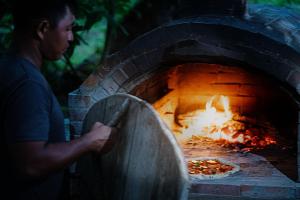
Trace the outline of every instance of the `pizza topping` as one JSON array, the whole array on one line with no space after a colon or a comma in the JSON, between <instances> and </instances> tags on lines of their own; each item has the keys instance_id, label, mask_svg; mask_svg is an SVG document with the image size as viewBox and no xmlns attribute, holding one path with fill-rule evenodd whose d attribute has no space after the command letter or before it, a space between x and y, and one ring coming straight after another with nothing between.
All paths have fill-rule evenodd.
<instances>
[{"instance_id":1,"label":"pizza topping","mask_svg":"<svg viewBox=\"0 0 300 200\"><path fill-rule=\"evenodd\" d=\"M216 159L209 159L207 160L194 160L188 161L188 166L189 174L197 174L210 175L223 174L232 170L233 170L234 167L228 164L223 163L220 161Z\"/></svg>"}]
</instances>

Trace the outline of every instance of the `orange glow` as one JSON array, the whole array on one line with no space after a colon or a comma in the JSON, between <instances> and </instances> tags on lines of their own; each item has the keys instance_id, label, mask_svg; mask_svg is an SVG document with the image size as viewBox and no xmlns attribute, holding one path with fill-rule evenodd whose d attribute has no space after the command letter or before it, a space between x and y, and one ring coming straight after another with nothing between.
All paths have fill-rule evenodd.
<instances>
[{"instance_id":1,"label":"orange glow","mask_svg":"<svg viewBox=\"0 0 300 200\"><path fill-rule=\"evenodd\" d=\"M217 96L213 96L206 102L205 109L196 109L196 110L180 114L175 114L175 108L179 105L175 105L169 100L178 95L174 93L164 98L164 100L160 100L154 104L154 106L168 125L173 131L179 141L184 141L199 137L206 137L222 143L239 143L249 147L261 148L271 144L276 144L275 138L268 133L275 133L274 129L272 126L256 128L252 128L254 124L249 124L247 121L248 119L236 113L233 113L230 108L230 101L228 97L223 95ZM166 111L172 107L173 111ZM219 109L214 105L219 105Z\"/></svg>"},{"instance_id":2,"label":"orange glow","mask_svg":"<svg viewBox=\"0 0 300 200\"><path fill-rule=\"evenodd\" d=\"M212 105L213 101L217 99L216 96L212 96L207 102L204 110L199 110L181 115L178 116L180 124L187 128L182 131L182 137L186 138L194 135L206 137L210 138L214 140L226 140L230 142L236 142L243 143L244 139L242 135L240 135L237 137L233 137L235 133L231 130L224 129L226 123L232 120L233 115L230 108L229 98L224 96L220 96L219 101L223 107L224 111L219 111Z\"/></svg>"},{"instance_id":3,"label":"orange glow","mask_svg":"<svg viewBox=\"0 0 300 200\"><path fill-rule=\"evenodd\" d=\"M241 137L236 138L232 138L232 135L224 133L225 132L221 130L225 123L232 119L233 114L230 110L228 97L220 96L219 100L221 104L225 111L218 111L213 105L212 107L213 102L216 98L216 96L212 96L206 104L206 105L204 110L199 110L181 115L178 116L180 124L187 128L181 132L183 137L188 136L196 135L210 138L215 140L224 139L233 142L240 141L238 142L243 142ZM208 131L213 127L214 131Z\"/></svg>"}]
</instances>

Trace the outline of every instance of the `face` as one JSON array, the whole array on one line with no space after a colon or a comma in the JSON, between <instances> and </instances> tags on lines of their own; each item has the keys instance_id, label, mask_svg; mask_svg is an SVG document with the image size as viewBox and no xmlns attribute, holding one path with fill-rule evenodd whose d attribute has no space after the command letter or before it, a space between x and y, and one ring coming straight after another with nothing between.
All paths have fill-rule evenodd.
<instances>
[{"instance_id":1,"label":"face","mask_svg":"<svg viewBox=\"0 0 300 200\"><path fill-rule=\"evenodd\" d=\"M68 7L67 6L67 11L64 17L60 20L55 28L50 28L44 33L44 37L41 41L40 49L42 53L43 57L49 60L56 60L61 58L69 46L69 42L73 41L73 35L72 28L75 18L74 16Z\"/></svg>"}]
</instances>

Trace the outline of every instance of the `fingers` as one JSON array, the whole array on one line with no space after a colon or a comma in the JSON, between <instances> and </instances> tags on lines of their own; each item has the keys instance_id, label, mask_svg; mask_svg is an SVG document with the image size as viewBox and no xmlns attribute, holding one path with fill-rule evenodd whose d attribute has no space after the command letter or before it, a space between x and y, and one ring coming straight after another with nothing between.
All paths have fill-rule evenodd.
<instances>
[{"instance_id":1,"label":"fingers","mask_svg":"<svg viewBox=\"0 0 300 200\"><path fill-rule=\"evenodd\" d=\"M105 124L103 124L100 122L95 122L92 127L91 130L94 130L99 128L104 125Z\"/></svg>"},{"instance_id":2,"label":"fingers","mask_svg":"<svg viewBox=\"0 0 300 200\"><path fill-rule=\"evenodd\" d=\"M102 126L104 124L98 121L93 124L96 125Z\"/></svg>"},{"instance_id":3,"label":"fingers","mask_svg":"<svg viewBox=\"0 0 300 200\"><path fill-rule=\"evenodd\" d=\"M111 151L115 145L115 144L117 141L117 136L116 131L115 129L111 129L111 131L109 139L106 140L101 148L102 149L99 149L98 153L101 154L105 154Z\"/></svg>"},{"instance_id":4,"label":"fingers","mask_svg":"<svg viewBox=\"0 0 300 200\"><path fill-rule=\"evenodd\" d=\"M91 150L96 153L100 154L104 154L110 151L113 147L118 139L118 129L113 127L107 126L100 122L95 122L92 127L89 133L87 134L91 144Z\"/></svg>"}]
</instances>

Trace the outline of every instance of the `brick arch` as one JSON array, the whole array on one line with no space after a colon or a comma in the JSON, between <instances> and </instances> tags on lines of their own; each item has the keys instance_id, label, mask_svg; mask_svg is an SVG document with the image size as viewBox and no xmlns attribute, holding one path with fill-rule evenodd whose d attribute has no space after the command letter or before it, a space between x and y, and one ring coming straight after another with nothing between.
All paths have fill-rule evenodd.
<instances>
[{"instance_id":1,"label":"brick arch","mask_svg":"<svg viewBox=\"0 0 300 200\"><path fill-rule=\"evenodd\" d=\"M248 16L243 19L229 16L205 16L194 18L176 20L152 30L137 38L125 48L118 52L108 57L102 65L93 73L89 77L81 86L78 90L70 94L69 103L72 117L72 112L78 117L70 120L81 122L89 108L97 101L109 95L117 93L128 93L137 85L150 76L154 72L163 68L167 68L175 64L190 62L210 63L250 67L262 71L288 86L293 94L299 99L300 89L300 18L287 10L270 7L262 7L250 6L248 9Z\"/></svg>"},{"instance_id":2,"label":"brick arch","mask_svg":"<svg viewBox=\"0 0 300 200\"><path fill-rule=\"evenodd\" d=\"M151 72L174 63L195 62L199 62L242 65L250 66L266 73L274 77L278 80L290 86L296 93L300 94L300 43L290 41L295 38L292 37L296 29L287 31L287 27L280 28L266 22L257 22L257 16L253 14L252 19L241 19L230 17L207 17L179 20L159 27L139 37L124 49L117 53L110 56L103 65L99 66L99 69L89 77L81 87L83 91L92 91L92 95L96 101L105 96L119 92L128 92ZM300 27L296 23L295 27ZM270 19L262 19L266 21Z\"/></svg>"}]
</instances>

